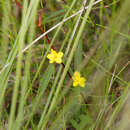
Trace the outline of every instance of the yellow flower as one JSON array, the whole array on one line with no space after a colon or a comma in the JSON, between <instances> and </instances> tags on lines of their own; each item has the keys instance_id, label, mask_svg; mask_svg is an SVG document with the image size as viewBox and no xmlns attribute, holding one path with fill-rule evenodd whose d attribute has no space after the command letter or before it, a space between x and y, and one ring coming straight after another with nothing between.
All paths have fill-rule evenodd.
<instances>
[{"instance_id":1,"label":"yellow flower","mask_svg":"<svg viewBox=\"0 0 130 130\"><path fill-rule=\"evenodd\" d=\"M80 73L76 71L73 76L72 79L74 80L73 83L74 88L75 87L79 85L79 86L84 87L85 87L85 83L86 79L83 77L81 77Z\"/></svg>"},{"instance_id":2,"label":"yellow flower","mask_svg":"<svg viewBox=\"0 0 130 130\"><path fill-rule=\"evenodd\" d=\"M52 49L51 48L51 53L47 55L47 58L50 60L49 63L54 63L55 62L59 64L63 63L62 62L63 53L62 52L58 52L58 53Z\"/></svg>"}]
</instances>

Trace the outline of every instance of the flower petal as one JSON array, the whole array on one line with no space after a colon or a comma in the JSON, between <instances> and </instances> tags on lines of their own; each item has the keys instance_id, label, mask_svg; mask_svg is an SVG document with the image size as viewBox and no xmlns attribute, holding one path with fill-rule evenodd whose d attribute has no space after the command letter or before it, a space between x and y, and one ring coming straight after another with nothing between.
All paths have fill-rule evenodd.
<instances>
[{"instance_id":1,"label":"flower petal","mask_svg":"<svg viewBox=\"0 0 130 130\"><path fill-rule=\"evenodd\" d=\"M78 86L78 82L77 81L73 81L73 85L74 87Z\"/></svg>"},{"instance_id":2,"label":"flower petal","mask_svg":"<svg viewBox=\"0 0 130 130\"><path fill-rule=\"evenodd\" d=\"M55 50L51 49L51 53L54 55L57 55L57 52Z\"/></svg>"},{"instance_id":3,"label":"flower petal","mask_svg":"<svg viewBox=\"0 0 130 130\"><path fill-rule=\"evenodd\" d=\"M81 77L79 83L81 87L85 87L85 83L86 79L83 77Z\"/></svg>"},{"instance_id":4,"label":"flower petal","mask_svg":"<svg viewBox=\"0 0 130 130\"><path fill-rule=\"evenodd\" d=\"M61 52L60 51L57 55L58 58L62 58L63 57L63 53Z\"/></svg>"},{"instance_id":5,"label":"flower petal","mask_svg":"<svg viewBox=\"0 0 130 130\"><path fill-rule=\"evenodd\" d=\"M62 64L60 63L62 63L62 59L58 57L55 59L56 63Z\"/></svg>"},{"instance_id":6,"label":"flower petal","mask_svg":"<svg viewBox=\"0 0 130 130\"><path fill-rule=\"evenodd\" d=\"M72 79L75 80L76 79L77 81L80 77L80 73L76 71L73 76Z\"/></svg>"},{"instance_id":7,"label":"flower petal","mask_svg":"<svg viewBox=\"0 0 130 130\"><path fill-rule=\"evenodd\" d=\"M55 60L55 58L53 54L48 54L47 57L50 61L49 62L49 63L53 63Z\"/></svg>"}]
</instances>

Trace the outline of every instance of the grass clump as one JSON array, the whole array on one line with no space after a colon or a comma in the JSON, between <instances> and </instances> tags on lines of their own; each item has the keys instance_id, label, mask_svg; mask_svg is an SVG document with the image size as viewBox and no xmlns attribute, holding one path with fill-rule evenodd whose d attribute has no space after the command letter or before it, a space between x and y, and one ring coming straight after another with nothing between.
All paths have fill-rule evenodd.
<instances>
[{"instance_id":1,"label":"grass clump","mask_svg":"<svg viewBox=\"0 0 130 130\"><path fill-rule=\"evenodd\" d=\"M109 129L113 130L117 129L121 130L126 129L130 130L128 115L130 106L128 101L130 96L130 77L130 35L130 21L129 12L130 1L126 0L122 1L118 0L79 0L81 1L73 0L49 0L45 1L39 0L24 1L16 0L12 1L9 0L0 2L0 31L0 56L1 54L0 63L0 129L18 130L35 129L41 130L42 129L55 130L66 129L83 130L98 129L105 130Z\"/></svg>"}]
</instances>

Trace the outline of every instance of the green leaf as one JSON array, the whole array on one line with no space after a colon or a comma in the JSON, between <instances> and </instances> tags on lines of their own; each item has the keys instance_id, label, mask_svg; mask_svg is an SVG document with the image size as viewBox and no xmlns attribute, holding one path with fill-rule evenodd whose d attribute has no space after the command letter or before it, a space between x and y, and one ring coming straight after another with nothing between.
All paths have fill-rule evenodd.
<instances>
[{"instance_id":1,"label":"green leaf","mask_svg":"<svg viewBox=\"0 0 130 130\"><path fill-rule=\"evenodd\" d=\"M40 92L38 93L42 92L42 94L45 90L51 78L53 73L54 73L55 67L54 69L54 65L50 64L44 73L40 81L40 86L38 91Z\"/></svg>"},{"instance_id":2,"label":"green leaf","mask_svg":"<svg viewBox=\"0 0 130 130\"><path fill-rule=\"evenodd\" d=\"M74 66L76 70L82 61L83 57L82 41L82 40L79 40L79 43L74 57Z\"/></svg>"}]
</instances>

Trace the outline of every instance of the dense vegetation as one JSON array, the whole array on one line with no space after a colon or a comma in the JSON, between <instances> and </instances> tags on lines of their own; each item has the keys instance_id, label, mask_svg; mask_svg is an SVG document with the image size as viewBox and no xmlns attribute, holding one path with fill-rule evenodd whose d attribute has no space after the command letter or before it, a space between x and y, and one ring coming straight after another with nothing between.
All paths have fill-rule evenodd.
<instances>
[{"instance_id":1,"label":"dense vegetation","mask_svg":"<svg viewBox=\"0 0 130 130\"><path fill-rule=\"evenodd\" d=\"M0 130L27 130L38 130L42 129L49 130L119 130L130 130L130 102L128 101L130 98L130 18L130 0L48 0L1 0L0 3L0 81Z\"/></svg>"}]
</instances>

